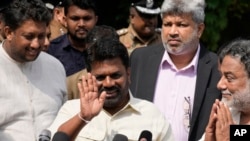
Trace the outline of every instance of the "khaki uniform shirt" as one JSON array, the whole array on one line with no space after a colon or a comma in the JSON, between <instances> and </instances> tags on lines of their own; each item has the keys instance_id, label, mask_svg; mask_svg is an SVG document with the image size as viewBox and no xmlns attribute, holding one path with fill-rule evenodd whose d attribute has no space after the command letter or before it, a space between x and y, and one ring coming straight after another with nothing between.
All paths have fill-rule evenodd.
<instances>
[{"instance_id":1,"label":"khaki uniform shirt","mask_svg":"<svg viewBox=\"0 0 250 141\"><path fill-rule=\"evenodd\" d=\"M54 20L52 20L49 25L50 26L51 34L50 41L66 33L67 31L67 30L63 25L58 22Z\"/></svg>"},{"instance_id":2,"label":"khaki uniform shirt","mask_svg":"<svg viewBox=\"0 0 250 141\"><path fill-rule=\"evenodd\" d=\"M131 25L127 28L125 28L118 30L117 31L120 40L127 48L130 55L132 51L136 48L140 47L144 47L158 42L161 42L161 31L158 29L156 29L156 31L154 35L147 41L146 42L141 39L134 30Z\"/></svg>"},{"instance_id":3,"label":"khaki uniform shirt","mask_svg":"<svg viewBox=\"0 0 250 141\"><path fill-rule=\"evenodd\" d=\"M86 69L84 69L80 71L67 77L67 84L68 96L68 100L75 99L81 98L80 97L78 87L78 82L81 80L82 76L87 74L87 73Z\"/></svg>"}]
</instances>

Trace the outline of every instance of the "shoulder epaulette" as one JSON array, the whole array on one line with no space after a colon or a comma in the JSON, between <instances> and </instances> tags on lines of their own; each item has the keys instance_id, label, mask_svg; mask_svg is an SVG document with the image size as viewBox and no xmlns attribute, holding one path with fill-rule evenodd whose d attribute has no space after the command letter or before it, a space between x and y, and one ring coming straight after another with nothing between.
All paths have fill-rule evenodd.
<instances>
[{"instance_id":1,"label":"shoulder epaulette","mask_svg":"<svg viewBox=\"0 0 250 141\"><path fill-rule=\"evenodd\" d=\"M128 30L127 28L125 28L117 30L117 34L120 36L125 34L129 31Z\"/></svg>"}]
</instances>

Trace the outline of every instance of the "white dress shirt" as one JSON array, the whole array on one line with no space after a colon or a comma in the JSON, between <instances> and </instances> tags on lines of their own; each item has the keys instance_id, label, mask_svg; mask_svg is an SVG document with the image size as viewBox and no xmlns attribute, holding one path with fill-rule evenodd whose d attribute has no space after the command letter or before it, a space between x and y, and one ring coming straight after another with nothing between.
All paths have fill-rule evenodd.
<instances>
[{"instance_id":1,"label":"white dress shirt","mask_svg":"<svg viewBox=\"0 0 250 141\"><path fill-rule=\"evenodd\" d=\"M0 140L7 141L36 141L39 135L42 130L48 128L53 121L56 116L58 111L62 105L67 100L66 87L66 78L65 71L61 63L53 57L47 53L41 52L37 59L33 61L25 63L20 63L15 61L8 55L4 49L1 43L0 48L0 102L1 106L0 111Z\"/></svg>"}]
</instances>

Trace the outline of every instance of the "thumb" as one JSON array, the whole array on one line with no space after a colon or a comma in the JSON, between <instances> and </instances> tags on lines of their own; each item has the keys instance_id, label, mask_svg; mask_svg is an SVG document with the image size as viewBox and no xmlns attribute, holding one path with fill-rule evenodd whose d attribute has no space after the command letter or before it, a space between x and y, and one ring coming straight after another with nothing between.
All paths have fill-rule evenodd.
<instances>
[{"instance_id":1,"label":"thumb","mask_svg":"<svg viewBox=\"0 0 250 141\"><path fill-rule=\"evenodd\" d=\"M104 91L100 94L99 98L99 102L103 105L105 101L106 97L106 92Z\"/></svg>"}]
</instances>

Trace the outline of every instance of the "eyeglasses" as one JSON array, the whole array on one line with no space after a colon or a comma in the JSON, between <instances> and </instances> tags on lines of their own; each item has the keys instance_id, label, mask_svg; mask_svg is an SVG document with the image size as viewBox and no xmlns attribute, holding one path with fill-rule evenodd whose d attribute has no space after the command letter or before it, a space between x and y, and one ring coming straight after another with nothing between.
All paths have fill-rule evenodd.
<instances>
[{"instance_id":1,"label":"eyeglasses","mask_svg":"<svg viewBox=\"0 0 250 141\"><path fill-rule=\"evenodd\" d=\"M190 126L191 112L191 103L189 95L188 97L184 97L184 102L183 106L184 112L184 117L183 121L184 127L187 132L189 132Z\"/></svg>"}]
</instances>

